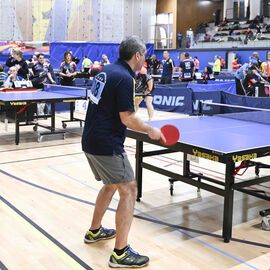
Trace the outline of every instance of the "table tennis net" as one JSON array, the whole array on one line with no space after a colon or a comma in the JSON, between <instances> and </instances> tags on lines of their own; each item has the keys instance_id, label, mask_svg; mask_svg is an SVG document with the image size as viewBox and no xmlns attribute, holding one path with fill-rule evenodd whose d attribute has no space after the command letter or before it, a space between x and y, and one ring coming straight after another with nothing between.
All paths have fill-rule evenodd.
<instances>
[{"instance_id":1,"label":"table tennis net","mask_svg":"<svg viewBox=\"0 0 270 270\"><path fill-rule=\"evenodd\" d=\"M49 84L44 84L44 91L49 92L57 93L62 94L80 96L82 95L82 93L86 95L87 93L86 94L87 89L85 88L78 87L74 86L65 86Z\"/></svg>"},{"instance_id":2,"label":"table tennis net","mask_svg":"<svg viewBox=\"0 0 270 270\"><path fill-rule=\"evenodd\" d=\"M201 111L202 115L213 115L218 117L227 118L244 121L253 122L264 124L270 124L270 109L258 108L236 105L232 105L217 103L206 102L202 102Z\"/></svg>"}]
</instances>

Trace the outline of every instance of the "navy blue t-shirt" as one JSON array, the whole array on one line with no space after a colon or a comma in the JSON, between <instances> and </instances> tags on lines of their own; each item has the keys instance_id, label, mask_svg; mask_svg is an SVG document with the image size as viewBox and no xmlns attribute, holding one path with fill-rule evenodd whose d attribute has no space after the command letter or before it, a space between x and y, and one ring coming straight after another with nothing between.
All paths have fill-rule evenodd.
<instances>
[{"instance_id":1,"label":"navy blue t-shirt","mask_svg":"<svg viewBox=\"0 0 270 270\"><path fill-rule=\"evenodd\" d=\"M184 79L191 79L193 76L194 67L195 65L193 61L189 59L184 59L180 64L180 68L182 69L181 72L181 78Z\"/></svg>"},{"instance_id":2,"label":"navy blue t-shirt","mask_svg":"<svg viewBox=\"0 0 270 270\"><path fill-rule=\"evenodd\" d=\"M96 155L107 155L120 154L124 152L124 143L126 136L126 126L121 121L119 112L131 111L134 112L135 81L134 78L135 74L127 63L127 62L119 58L116 63L104 66L98 75L96 75L92 88L91 87L90 99L87 112L82 140L82 148L85 152Z\"/></svg>"},{"instance_id":3,"label":"navy blue t-shirt","mask_svg":"<svg viewBox=\"0 0 270 270\"><path fill-rule=\"evenodd\" d=\"M168 78L171 79L173 74L172 75L172 71L174 66L174 61L170 58L167 60L162 60L163 67L162 76L160 77L164 78Z\"/></svg>"}]
</instances>

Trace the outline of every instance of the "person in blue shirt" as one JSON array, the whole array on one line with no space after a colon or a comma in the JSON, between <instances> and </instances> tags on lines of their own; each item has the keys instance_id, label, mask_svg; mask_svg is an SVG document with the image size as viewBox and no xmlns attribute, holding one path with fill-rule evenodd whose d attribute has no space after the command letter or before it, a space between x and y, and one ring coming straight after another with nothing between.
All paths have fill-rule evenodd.
<instances>
[{"instance_id":1,"label":"person in blue shirt","mask_svg":"<svg viewBox=\"0 0 270 270\"><path fill-rule=\"evenodd\" d=\"M246 75L250 65L249 63L246 63L243 65L236 71L235 76L236 89L236 93L239 95L243 95L245 94L243 88L242 79L243 81Z\"/></svg>"},{"instance_id":2,"label":"person in blue shirt","mask_svg":"<svg viewBox=\"0 0 270 270\"><path fill-rule=\"evenodd\" d=\"M109 265L112 267L141 267L145 265L149 262L149 257L140 255L132 250L127 241L130 228L133 216L134 205L137 193L137 187L133 171L125 152L124 145L127 127L142 132L147 133L150 138L154 140L164 139L160 130L145 123L136 115L134 106L135 84L134 76L136 71L140 71L144 63L145 59L146 47L142 40L135 36L131 36L122 41L119 48L119 58L116 63L104 66L100 73L96 75L89 96L90 100L86 115L85 125L82 137L82 147L96 180L103 181L104 186L100 191L96 200L95 208L91 225L84 238L85 243L92 243L104 239L108 239L116 236L115 247L109 259ZM107 229L101 226L102 219L107 209L116 190L118 190L120 199L116 213L116 231L113 229Z\"/></svg>"},{"instance_id":3,"label":"person in blue shirt","mask_svg":"<svg viewBox=\"0 0 270 270\"><path fill-rule=\"evenodd\" d=\"M171 84L172 77L175 71L175 67L174 62L169 56L169 52L168 51L164 51L163 55L165 59L163 60L162 61L163 69L161 79L161 84Z\"/></svg>"},{"instance_id":4,"label":"person in blue shirt","mask_svg":"<svg viewBox=\"0 0 270 270\"><path fill-rule=\"evenodd\" d=\"M4 88L13 88L14 86L14 82L17 81L21 81L22 79L21 77L17 76L18 71L17 68L18 67L13 66L9 68L9 73L8 71L9 75L5 78L3 85Z\"/></svg>"},{"instance_id":5,"label":"person in blue shirt","mask_svg":"<svg viewBox=\"0 0 270 270\"><path fill-rule=\"evenodd\" d=\"M193 60L190 59L189 53L185 53L185 58L184 60L180 62L179 75L179 81L192 81L193 79L195 69L195 65Z\"/></svg>"}]
</instances>

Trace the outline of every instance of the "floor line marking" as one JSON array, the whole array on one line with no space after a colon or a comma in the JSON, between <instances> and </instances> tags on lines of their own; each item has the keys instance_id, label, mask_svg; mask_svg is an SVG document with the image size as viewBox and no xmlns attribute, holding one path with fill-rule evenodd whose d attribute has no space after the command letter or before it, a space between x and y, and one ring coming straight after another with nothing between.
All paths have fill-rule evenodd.
<instances>
[{"instance_id":1,"label":"floor line marking","mask_svg":"<svg viewBox=\"0 0 270 270\"><path fill-rule=\"evenodd\" d=\"M173 230L177 231L202 244L234 260L247 266L252 269L259 270L259 269L233 256L205 242L179 229L174 226L170 226ZM98 192L99 192L99 190L89 185L84 183L79 180L64 173L59 170L55 169L53 166L49 165L48 168L49 168L68 178L72 179L72 180L82 184ZM136 208L134 208L134 210L152 219L158 221L162 221L158 219ZM119 200L118 199L113 197L112 199L115 201L119 202Z\"/></svg>"},{"instance_id":2,"label":"floor line marking","mask_svg":"<svg viewBox=\"0 0 270 270\"><path fill-rule=\"evenodd\" d=\"M69 195L50 189L33 183L15 176L8 173L2 170L0 170L0 172L16 180L29 185L56 195L76 201L93 206L95 206L95 203L88 201ZM150 218L144 217L134 214L134 217L140 219L159 224L169 226L167 227L171 227L173 226L179 229L181 229L185 230L199 234L206 235L222 239L222 236L217 234L207 232L182 226L178 225L174 225L166 222L161 221L157 221ZM237 242L258 246L266 248L270 248L270 245L265 244L261 243L244 240L236 238L232 238L231 240ZM116 209L112 208L109 207L108 210L116 213Z\"/></svg>"},{"instance_id":3,"label":"floor line marking","mask_svg":"<svg viewBox=\"0 0 270 270\"><path fill-rule=\"evenodd\" d=\"M40 240L50 248L62 259L67 263L75 270L83 270L81 269L93 270L93 269L63 245L43 229L32 220L21 212L20 210L13 205L0 195L0 199L1 207L5 208L11 214L26 227Z\"/></svg>"}]
</instances>

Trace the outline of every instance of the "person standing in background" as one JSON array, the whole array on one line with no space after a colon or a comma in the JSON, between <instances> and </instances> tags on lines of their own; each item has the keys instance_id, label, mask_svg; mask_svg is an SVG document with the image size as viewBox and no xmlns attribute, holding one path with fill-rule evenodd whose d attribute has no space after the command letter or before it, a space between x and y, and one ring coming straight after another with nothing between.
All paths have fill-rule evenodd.
<instances>
[{"instance_id":1,"label":"person standing in background","mask_svg":"<svg viewBox=\"0 0 270 270\"><path fill-rule=\"evenodd\" d=\"M82 63L82 70L84 73L88 73L90 68L92 64L92 61L86 56L84 56L84 59Z\"/></svg>"},{"instance_id":2,"label":"person standing in background","mask_svg":"<svg viewBox=\"0 0 270 270\"><path fill-rule=\"evenodd\" d=\"M194 68L195 72L198 72L199 70L199 61L197 56L195 56L193 62L194 60L195 67Z\"/></svg>"},{"instance_id":3,"label":"person standing in background","mask_svg":"<svg viewBox=\"0 0 270 270\"><path fill-rule=\"evenodd\" d=\"M216 54L215 58L215 62L209 62L208 64L214 67L213 68L214 75L219 75L219 74L221 70L221 63L219 58Z\"/></svg>"},{"instance_id":4,"label":"person standing in background","mask_svg":"<svg viewBox=\"0 0 270 270\"><path fill-rule=\"evenodd\" d=\"M153 75L156 75L160 73L160 67L161 65L160 61L155 57L157 56L153 54L152 57L152 63L153 71Z\"/></svg>"},{"instance_id":5,"label":"person standing in background","mask_svg":"<svg viewBox=\"0 0 270 270\"><path fill-rule=\"evenodd\" d=\"M234 70L238 70L241 65L242 64L238 64L238 58L239 57L235 56L234 61L232 63L232 69Z\"/></svg>"},{"instance_id":6,"label":"person standing in background","mask_svg":"<svg viewBox=\"0 0 270 270\"><path fill-rule=\"evenodd\" d=\"M152 69L153 65L151 56L149 55L148 54L146 61L145 60L146 64L147 72L149 74L151 74Z\"/></svg>"},{"instance_id":7,"label":"person standing in background","mask_svg":"<svg viewBox=\"0 0 270 270\"><path fill-rule=\"evenodd\" d=\"M172 78L175 72L175 67L174 62L169 56L169 52L164 50L163 55L165 59L163 61L162 59L163 69L161 77L161 84L171 84Z\"/></svg>"},{"instance_id":8,"label":"person standing in background","mask_svg":"<svg viewBox=\"0 0 270 270\"><path fill-rule=\"evenodd\" d=\"M189 53L185 53L185 58L184 60L180 62L179 73L179 81L192 81L193 79L194 73L194 69L195 65L193 60L190 59Z\"/></svg>"},{"instance_id":9,"label":"person standing in background","mask_svg":"<svg viewBox=\"0 0 270 270\"><path fill-rule=\"evenodd\" d=\"M177 34L178 48L181 48L182 46L182 42L183 36L181 32L178 32Z\"/></svg>"},{"instance_id":10,"label":"person standing in background","mask_svg":"<svg viewBox=\"0 0 270 270\"><path fill-rule=\"evenodd\" d=\"M152 104L154 96L154 83L152 77L148 72L147 74L147 69L143 66L140 71L136 73L135 79L136 83L135 88L137 93L144 94L144 96L136 97L135 100L135 108L136 112L138 111L139 107L140 104L144 97L147 109L148 115L148 121L151 121L153 117L154 113L154 108Z\"/></svg>"},{"instance_id":11,"label":"person standing in background","mask_svg":"<svg viewBox=\"0 0 270 270\"><path fill-rule=\"evenodd\" d=\"M71 52L65 52L64 55L64 60L61 64L60 68L60 72L59 74L61 77L61 85L70 86L74 86L75 84L75 77L77 74L76 67L76 63L72 61L72 56Z\"/></svg>"}]
</instances>

